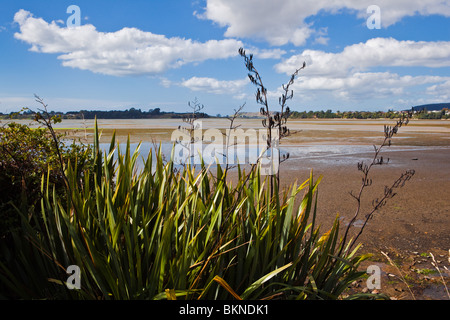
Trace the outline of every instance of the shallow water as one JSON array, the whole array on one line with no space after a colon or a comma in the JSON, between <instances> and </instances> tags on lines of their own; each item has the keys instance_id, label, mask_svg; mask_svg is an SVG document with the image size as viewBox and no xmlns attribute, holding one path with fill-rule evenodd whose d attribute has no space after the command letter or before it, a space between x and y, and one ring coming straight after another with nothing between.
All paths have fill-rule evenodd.
<instances>
[{"instance_id":1,"label":"shallow water","mask_svg":"<svg viewBox=\"0 0 450 320\"><path fill-rule=\"evenodd\" d=\"M374 154L374 150L373 146L358 145L315 145L297 146L293 145L283 146L279 148L281 159L289 153L289 161L293 161L297 165L303 162L308 164L318 166L355 165L360 161L371 161ZM248 145L247 146L235 147L234 152L230 149L230 160L229 164L253 164L260 154L262 148L256 146ZM386 162L388 159L391 166L402 165L395 161L395 153L405 151L425 151L435 149L443 149L448 150L448 147L427 147L405 146L393 146L384 148L380 154ZM211 148L212 145L204 144L203 151L209 146L212 152L209 156L205 154L203 156L205 163L215 165L217 158L220 164L226 163L223 150L217 145ZM161 142L161 150L166 160L170 160L173 148L177 151L180 157L176 157L174 162L178 164L176 159L187 159L188 152L183 154L183 150L181 146L175 146L170 142ZM159 144L156 145L148 142L141 142L139 150L140 156L137 162L137 167L142 167L151 150L155 156L155 148L159 148ZM196 164L200 164L200 159L197 153L195 157L191 157L191 163ZM100 144L101 149L105 151L109 150L109 144L105 143ZM137 149L138 143L131 143L130 148L132 153ZM118 144L121 152L125 152L126 144ZM184 163L189 162L185 160Z\"/></svg>"}]
</instances>

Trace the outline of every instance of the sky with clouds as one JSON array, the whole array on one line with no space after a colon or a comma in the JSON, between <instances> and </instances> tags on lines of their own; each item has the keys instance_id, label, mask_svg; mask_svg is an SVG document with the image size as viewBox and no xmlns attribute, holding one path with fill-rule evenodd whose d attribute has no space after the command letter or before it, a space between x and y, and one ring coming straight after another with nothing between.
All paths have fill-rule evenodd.
<instances>
[{"instance_id":1,"label":"sky with clouds","mask_svg":"<svg viewBox=\"0 0 450 320\"><path fill-rule=\"evenodd\" d=\"M243 60L237 52L241 46L254 55L254 62L268 90L271 108L276 110L282 84L287 82L294 71L306 61L306 68L301 71L293 87L294 97L290 104L292 110L399 110L426 103L450 102L450 0L336 0L332 1L316 0L135 0L131 1L83 0L0 0L0 112L7 113L26 107L37 108L33 94L43 97L52 111L128 109L132 107L146 110L158 107L165 111L183 112L188 109L187 103L197 98L205 107L204 111L210 114L230 114L244 102L246 112L257 112L259 108L255 101L255 89L248 79ZM71 5L78 6L80 13L68 9Z\"/></svg>"}]
</instances>

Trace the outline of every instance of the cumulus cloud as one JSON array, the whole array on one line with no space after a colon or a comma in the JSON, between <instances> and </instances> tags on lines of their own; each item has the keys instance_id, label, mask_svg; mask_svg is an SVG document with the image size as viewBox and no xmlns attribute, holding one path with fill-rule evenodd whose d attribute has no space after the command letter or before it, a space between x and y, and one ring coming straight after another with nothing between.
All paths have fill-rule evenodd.
<instances>
[{"instance_id":1,"label":"cumulus cloud","mask_svg":"<svg viewBox=\"0 0 450 320\"><path fill-rule=\"evenodd\" d=\"M427 93L434 96L438 97L440 101L446 101L450 100L450 79L447 80L447 81L437 84L431 86L427 88Z\"/></svg>"},{"instance_id":2,"label":"cumulus cloud","mask_svg":"<svg viewBox=\"0 0 450 320\"><path fill-rule=\"evenodd\" d=\"M337 53L332 53L316 50L304 50L301 54L292 56L276 65L275 68L278 72L289 74L304 62L305 60L309 68L305 69L305 74L312 75L318 75L339 76L346 75L352 71L362 71L367 70L373 67L411 67L420 66L436 68L450 66L450 41L431 42L417 41L401 41L391 38L376 38L368 40L364 43L360 43L348 46L341 52Z\"/></svg>"},{"instance_id":3,"label":"cumulus cloud","mask_svg":"<svg viewBox=\"0 0 450 320\"><path fill-rule=\"evenodd\" d=\"M319 104L323 101L334 101L336 105L356 102L377 107L376 104L383 100L392 102L405 97L409 97L411 101L417 101L424 98L445 101L449 99L450 77L422 75L417 76L405 75L389 72L356 72L343 76L303 76L299 77L291 88L295 91L294 99L303 103L314 104ZM272 97L276 97L281 95L282 91L279 89L268 94Z\"/></svg>"},{"instance_id":4,"label":"cumulus cloud","mask_svg":"<svg viewBox=\"0 0 450 320\"><path fill-rule=\"evenodd\" d=\"M347 46L341 52L333 53L316 50L304 50L301 54L291 56L275 65L275 71L289 75L306 61L307 65L293 87L297 92L307 92L311 98L320 95L327 95L344 100L361 100L418 95L429 96L436 96L440 95L443 100L448 99L450 77L426 75L401 75L388 70L395 66L401 74L402 67L412 68L417 67L439 68L450 66L450 42L401 41L390 38L375 38L362 43ZM384 72L379 72L380 68L388 69Z\"/></svg>"},{"instance_id":5,"label":"cumulus cloud","mask_svg":"<svg viewBox=\"0 0 450 320\"><path fill-rule=\"evenodd\" d=\"M307 25L303 22L304 18L297 10L299 1L283 1L282 5L276 1L267 1L251 0L247 1L233 0L208 0L202 18L211 20L220 25L227 28L225 36L229 37L256 38L267 40L270 44L279 46L290 42L296 45L303 45L310 35L311 31Z\"/></svg>"},{"instance_id":6,"label":"cumulus cloud","mask_svg":"<svg viewBox=\"0 0 450 320\"><path fill-rule=\"evenodd\" d=\"M14 21L19 24L20 32L15 33L15 37L31 45L30 50L37 52L59 54L58 58L62 61L63 66L81 69L103 74L118 76L131 75L154 74L162 73L168 69L179 67L186 64L199 62L210 59L223 59L236 56L239 47L243 46L242 42L234 39L212 40L201 42L176 37L168 38L166 36L143 31L135 28L124 28L115 32L98 32L94 26L89 24L74 28L64 28L54 21L49 23L40 18L35 18L29 11L21 10L15 14Z\"/></svg>"},{"instance_id":7,"label":"cumulus cloud","mask_svg":"<svg viewBox=\"0 0 450 320\"><path fill-rule=\"evenodd\" d=\"M236 97L242 97L243 93L243 89L248 83L248 78L236 80L228 80L230 81L223 80L219 80L214 78L206 77L192 77L191 79L185 80L181 83L181 86L188 88L194 91L201 91L216 94L230 94Z\"/></svg>"},{"instance_id":8,"label":"cumulus cloud","mask_svg":"<svg viewBox=\"0 0 450 320\"><path fill-rule=\"evenodd\" d=\"M316 44L327 45L329 40L331 40L328 37L320 36L316 38L314 42Z\"/></svg>"},{"instance_id":9,"label":"cumulus cloud","mask_svg":"<svg viewBox=\"0 0 450 320\"><path fill-rule=\"evenodd\" d=\"M294 92L294 99L291 103L292 108L298 110L316 108L321 109L328 108L332 100L332 107L354 109L355 105L360 109L369 109L378 110L402 107L406 108L423 103L441 102L450 100L449 93L450 77L432 76L419 76L401 75L389 72L357 72L344 77L330 77L322 76L304 77L300 76L291 87ZM281 88L267 93L275 104L277 99L282 93Z\"/></svg>"},{"instance_id":10,"label":"cumulus cloud","mask_svg":"<svg viewBox=\"0 0 450 320\"><path fill-rule=\"evenodd\" d=\"M354 13L358 18L365 19L369 16L366 9L373 4L373 0L336 0L332 1L324 0L285 0L281 1L265 0L207 0L206 6L203 13L196 13L198 17L210 20L227 29L224 36L241 38L254 37L267 41L272 45L283 45L291 43L297 46L304 45L307 39L316 32L313 27L304 21L309 17L314 16L321 12L337 13L345 9ZM381 8L381 27L387 27L399 21L404 17L418 15L430 15L435 14L450 17L450 5L448 1L436 0L403 0L399 1L385 0L378 0L376 4Z\"/></svg>"},{"instance_id":11,"label":"cumulus cloud","mask_svg":"<svg viewBox=\"0 0 450 320\"><path fill-rule=\"evenodd\" d=\"M298 89L306 90L329 91L333 91L339 95L349 96L352 95L371 96L378 97L382 96L399 95L404 94L405 88L440 82L449 78L437 76L401 76L395 73L385 72L368 72L366 73L355 73L345 77L337 77L333 78L325 77L306 77L301 79L297 84Z\"/></svg>"},{"instance_id":12,"label":"cumulus cloud","mask_svg":"<svg viewBox=\"0 0 450 320\"><path fill-rule=\"evenodd\" d=\"M285 53L286 55L286 51L278 48L272 49L261 49L254 47L249 47L246 51L253 54L256 58L261 59L280 59Z\"/></svg>"}]
</instances>

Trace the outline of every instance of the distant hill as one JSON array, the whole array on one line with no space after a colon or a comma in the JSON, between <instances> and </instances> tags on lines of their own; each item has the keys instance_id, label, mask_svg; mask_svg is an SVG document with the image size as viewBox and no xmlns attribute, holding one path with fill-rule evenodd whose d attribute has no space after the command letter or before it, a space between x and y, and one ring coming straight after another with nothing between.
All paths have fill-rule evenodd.
<instances>
[{"instance_id":1,"label":"distant hill","mask_svg":"<svg viewBox=\"0 0 450 320\"><path fill-rule=\"evenodd\" d=\"M440 111L445 108L450 109L450 103L437 103L435 104L426 104L413 107L413 111L421 111L425 109L428 111ZM411 110L410 108L409 110Z\"/></svg>"}]
</instances>

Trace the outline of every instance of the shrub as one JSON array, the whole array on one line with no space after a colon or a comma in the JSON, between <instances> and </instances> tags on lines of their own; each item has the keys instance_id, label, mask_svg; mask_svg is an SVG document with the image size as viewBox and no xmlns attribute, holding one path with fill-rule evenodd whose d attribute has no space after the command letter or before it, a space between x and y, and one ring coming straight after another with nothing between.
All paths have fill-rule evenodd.
<instances>
[{"instance_id":1,"label":"shrub","mask_svg":"<svg viewBox=\"0 0 450 320\"><path fill-rule=\"evenodd\" d=\"M49 135L46 129L41 128L33 129L28 126L12 122L5 126L0 128L0 238L9 234L11 230L18 227L20 220L17 210L20 210L30 216L35 213L40 211L41 187L41 179L43 174L50 172L47 181L55 187L62 199L64 198L64 180L60 168L60 161L55 144ZM71 162L77 169L78 179L82 176L84 167L92 165L91 152L88 146L73 143L69 144L63 141L64 135L58 135L58 147L61 152L63 163Z\"/></svg>"}]
</instances>

